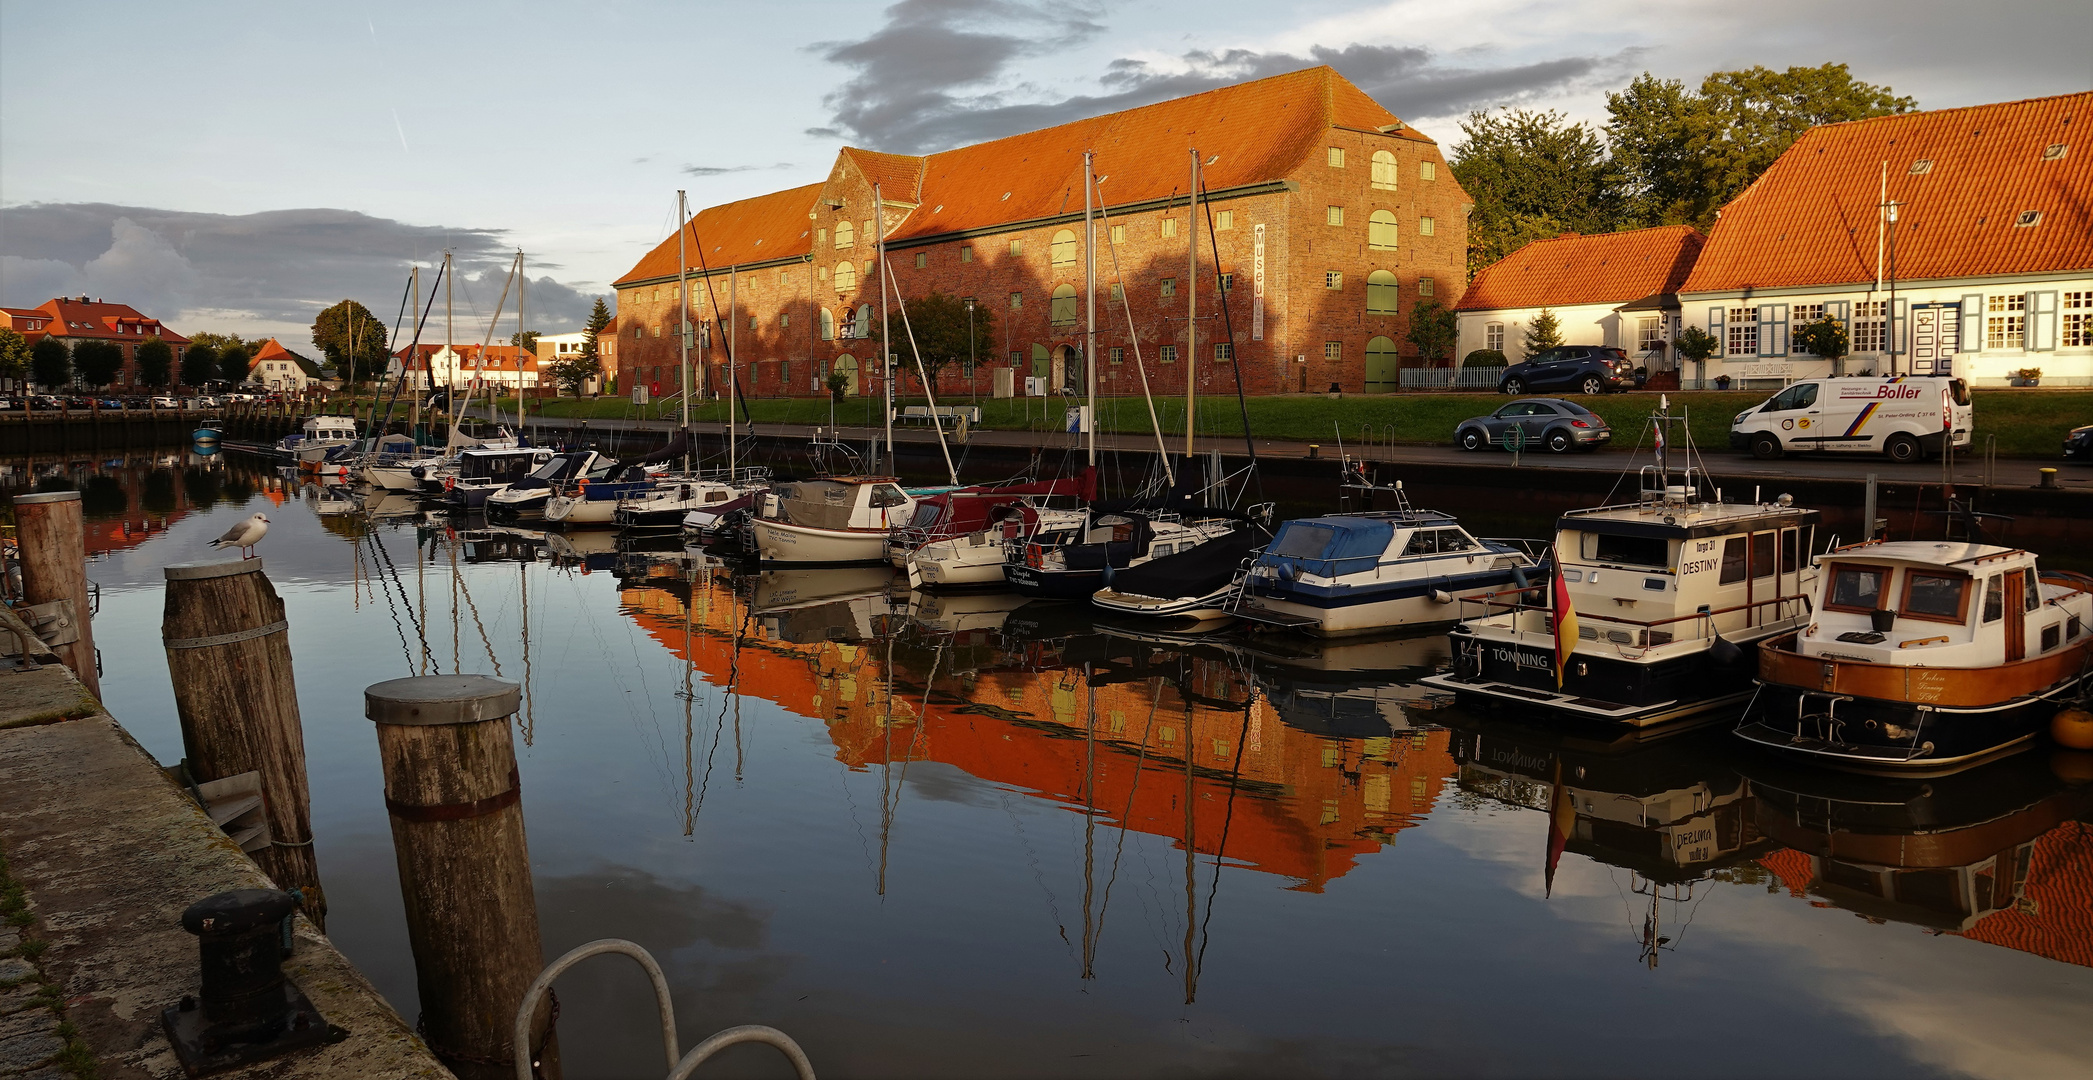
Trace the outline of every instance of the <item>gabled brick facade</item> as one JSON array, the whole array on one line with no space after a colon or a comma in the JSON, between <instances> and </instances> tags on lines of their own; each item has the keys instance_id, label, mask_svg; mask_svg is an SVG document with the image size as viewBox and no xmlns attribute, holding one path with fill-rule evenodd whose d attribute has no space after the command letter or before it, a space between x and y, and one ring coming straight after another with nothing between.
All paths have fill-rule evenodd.
<instances>
[{"instance_id":1,"label":"gabled brick facade","mask_svg":"<svg viewBox=\"0 0 2093 1080\"><path fill-rule=\"evenodd\" d=\"M1059 385L1080 383L1083 339L1082 153L1092 151L1107 214L1097 221L1099 388L1103 394L1139 393L1136 348L1158 393L1183 387L1188 362L1202 386L1232 391L1237 367L1252 393L1395 388L1398 357L1415 362L1405 338L1410 313L1422 298L1455 305L1465 284L1467 196L1447 169L1437 143L1409 128L1332 70L1320 67L920 158L844 148L824 182L698 212L684 237L700 354L717 389L729 344L749 393L817 394L832 368L851 374L857 393L879 392L873 346L851 334L860 318L877 323L880 291L871 223L883 217L895 294L971 296L993 319L997 349L979 358L973 376L949 367L939 380L945 393L992 393L999 367ZM672 234L619 280L618 344L611 359L621 391L639 381L672 393L678 384L678 238ZM1195 342L1185 336L1190 149L1200 151L1207 202L1198 209L1200 321ZM1216 272L1231 277L1227 326L1220 317ZM1254 277L1261 236L1265 292L1259 305ZM1232 361L1215 347L1233 343Z\"/></svg>"}]
</instances>

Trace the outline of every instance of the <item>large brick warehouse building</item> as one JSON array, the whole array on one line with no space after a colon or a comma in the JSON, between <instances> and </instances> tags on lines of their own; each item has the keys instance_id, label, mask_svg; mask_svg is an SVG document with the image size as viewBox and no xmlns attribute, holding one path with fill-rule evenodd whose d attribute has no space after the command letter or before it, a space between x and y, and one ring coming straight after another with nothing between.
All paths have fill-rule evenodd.
<instances>
[{"instance_id":1,"label":"large brick warehouse building","mask_svg":"<svg viewBox=\"0 0 2093 1080\"><path fill-rule=\"evenodd\" d=\"M1091 150L1108 221L1097 221L1099 392L1139 393L1136 351L1160 393L1184 385L1186 363L1214 391L1233 390L1236 364L1252 393L1395 389L1400 364L1417 362L1405 339L1410 312L1424 299L1455 305L1464 287L1469 198L1447 168L1438 147L1329 68L1320 67L926 156L842 149L825 181L698 211L681 239L709 388L717 388L730 344L747 393L821 394L831 371L843 373L852 393L879 393L875 343L880 291L872 234L883 215L895 295L914 298L935 291L968 299L993 316L996 347L969 374L956 364L939 377L943 392L994 393L997 368L1060 386L1081 384L1084 282L1082 154ZM642 384L670 393L678 387L679 238L671 234L619 280L615 362L620 389ZM1200 314L1196 340L1186 341L1184 282L1194 223L1186 201L1191 149L1200 153L1208 205L1198 208ZM1217 285L1228 288L1231 335L1218 315ZM1206 226L1211 210L1219 265ZM875 215L874 184L885 204Z\"/></svg>"}]
</instances>

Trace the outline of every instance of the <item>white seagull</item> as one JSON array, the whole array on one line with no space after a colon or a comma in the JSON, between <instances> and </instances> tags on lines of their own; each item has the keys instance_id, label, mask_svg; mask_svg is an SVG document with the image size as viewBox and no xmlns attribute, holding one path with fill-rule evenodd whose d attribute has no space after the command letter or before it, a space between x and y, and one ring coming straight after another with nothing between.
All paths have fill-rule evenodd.
<instances>
[{"instance_id":1,"label":"white seagull","mask_svg":"<svg viewBox=\"0 0 2093 1080\"><path fill-rule=\"evenodd\" d=\"M221 549L235 547L243 549L243 558L253 558L253 548L267 533L270 521L262 512L236 524L213 542L212 547Z\"/></svg>"}]
</instances>

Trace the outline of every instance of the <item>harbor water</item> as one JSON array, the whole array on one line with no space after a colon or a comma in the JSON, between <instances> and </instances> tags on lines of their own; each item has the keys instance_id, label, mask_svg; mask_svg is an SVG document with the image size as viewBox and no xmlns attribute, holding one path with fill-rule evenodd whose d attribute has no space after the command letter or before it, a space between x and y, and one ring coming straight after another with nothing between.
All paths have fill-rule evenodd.
<instances>
[{"instance_id":1,"label":"harbor water","mask_svg":"<svg viewBox=\"0 0 2093 1080\"><path fill-rule=\"evenodd\" d=\"M746 573L680 545L444 519L412 504L303 485L251 462L183 451L3 463L0 490L82 489L107 708L163 763L183 752L159 630L165 564L227 557L208 542L257 510L272 520L258 553L288 607L330 936L411 1023L418 998L365 686L413 674L480 672L523 685L516 735L524 817L547 957L597 937L626 937L650 949L667 970L686 1044L728 1024L772 1024L799 1040L824 1077L1423 1076L2085 1076L2093 1034L2093 759L2043 747L1956 777L1882 782L1798 767L1754 753L1720 725L1642 743L1464 713L1417 683L1447 660L1443 635L1337 643L1237 632L1184 640L1002 595L924 597L882 570ZM567 1077L658 1076L660 1046L645 981L624 962L596 961L561 979L558 1031ZM1416 481L1412 501L1463 516L1478 533L1547 537L1553 516ZM783 1076L770 1051L741 1047L705 1075Z\"/></svg>"}]
</instances>

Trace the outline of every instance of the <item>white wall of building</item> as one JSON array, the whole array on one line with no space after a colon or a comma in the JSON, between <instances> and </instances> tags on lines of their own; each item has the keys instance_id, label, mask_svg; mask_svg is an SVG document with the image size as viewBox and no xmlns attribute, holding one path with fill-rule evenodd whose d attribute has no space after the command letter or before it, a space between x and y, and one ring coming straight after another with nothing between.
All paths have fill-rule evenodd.
<instances>
[{"instance_id":1,"label":"white wall of building","mask_svg":"<svg viewBox=\"0 0 2093 1080\"><path fill-rule=\"evenodd\" d=\"M1662 371L1670 340L1677 329L1676 314L1656 311L1618 312L1619 303L1550 307L1559 324L1558 335L1564 344L1622 347L1639 365ZM1490 348L1501 350L1512 364L1525 358L1524 337L1540 307L1458 312L1456 357L1464 357L1474 350ZM1667 351L1654 353L1645 347L1650 340L1667 342Z\"/></svg>"}]
</instances>

